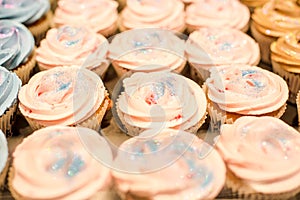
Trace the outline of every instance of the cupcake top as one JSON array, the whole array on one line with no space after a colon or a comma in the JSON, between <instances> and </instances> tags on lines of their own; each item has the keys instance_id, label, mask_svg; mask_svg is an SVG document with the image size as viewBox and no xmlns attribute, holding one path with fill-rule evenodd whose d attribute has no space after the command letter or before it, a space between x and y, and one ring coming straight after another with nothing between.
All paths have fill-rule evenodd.
<instances>
[{"instance_id":1,"label":"cupcake top","mask_svg":"<svg viewBox=\"0 0 300 200\"><path fill-rule=\"evenodd\" d=\"M75 66L70 66L66 67L58 67L35 74L26 85L22 86L18 96L20 101L19 106L20 111L25 116L36 120L41 124L45 126L56 125L73 125L81 122L88 118L97 111L105 97L105 88L102 81L98 75L91 71L84 68L80 68Z\"/></svg>"},{"instance_id":2,"label":"cupcake top","mask_svg":"<svg viewBox=\"0 0 300 200\"><path fill-rule=\"evenodd\" d=\"M60 0L58 3L58 7L56 8L53 20L56 26L58 27L66 25L74 25L81 26L83 24L95 32L100 33L105 35L108 29L110 29L113 24L115 24L118 18L118 14L117 10L118 4L116 1L110 0L95 0L91 1L81 0Z\"/></svg>"},{"instance_id":3,"label":"cupcake top","mask_svg":"<svg viewBox=\"0 0 300 200\"><path fill-rule=\"evenodd\" d=\"M223 65L235 63L239 63L253 65L258 65L260 58L260 52L258 44L249 36L243 32L235 29L227 28L204 27L190 34L189 38L186 44L186 52L189 62L194 64L207 65Z\"/></svg>"},{"instance_id":4,"label":"cupcake top","mask_svg":"<svg viewBox=\"0 0 300 200\"><path fill-rule=\"evenodd\" d=\"M280 38L275 42L271 44L271 53L272 60L282 64L281 65L286 71L294 73L300 73L300 42L299 44L300 38L300 30L289 33L281 38Z\"/></svg>"},{"instance_id":5,"label":"cupcake top","mask_svg":"<svg viewBox=\"0 0 300 200\"><path fill-rule=\"evenodd\" d=\"M3 171L6 165L6 164L8 157L8 147L7 140L4 134L0 128L0 174Z\"/></svg>"},{"instance_id":6,"label":"cupcake top","mask_svg":"<svg viewBox=\"0 0 300 200\"><path fill-rule=\"evenodd\" d=\"M52 126L37 131L23 140L23 142L18 146L13 154L13 161L14 177L12 180L12 186L17 193L26 199L88 199L98 192L108 189L111 185L112 180L110 170L92 157L90 153L86 150L81 138L83 136L95 137L99 138L98 133L90 129L79 127L74 127ZM112 154L110 148L106 142L101 137L102 143L101 150L105 153L108 159L112 159Z\"/></svg>"},{"instance_id":7,"label":"cupcake top","mask_svg":"<svg viewBox=\"0 0 300 200\"><path fill-rule=\"evenodd\" d=\"M246 27L249 22L250 17L250 13L249 9L238 0L227 0L223 1L217 0L200 0L194 3L193 3L187 7L186 12L186 24L194 29L194 30L203 27L213 26L214 27L228 27L236 29L242 30Z\"/></svg>"},{"instance_id":8,"label":"cupcake top","mask_svg":"<svg viewBox=\"0 0 300 200\"><path fill-rule=\"evenodd\" d=\"M282 1L270 0L261 8L256 8L252 16L253 21L256 26L257 30L264 34L269 36L278 37L282 36L291 31L298 30L300 29L300 7L299 3L296 3L296 0L288 0Z\"/></svg>"},{"instance_id":9,"label":"cupcake top","mask_svg":"<svg viewBox=\"0 0 300 200\"><path fill-rule=\"evenodd\" d=\"M115 169L119 169L122 171L112 171L114 176L117 189L122 193L129 194L133 197L158 200L167 199L181 200L184 199L214 199L224 186L226 170L224 163L215 149L194 135L183 131L178 131L169 129L165 129L158 133L152 130L145 131L139 136L130 139L124 142L120 147L116 158L114 164Z\"/></svg>"},{"instance_id":10,"label":"cupcake top","mask_svg":"<svg viewBox=\"0 0 300 200\"><path fill-rule=\"evenodd\" d=\"M17 68L21 64L27 61L27 59L32 52L34 48L34 39L30 31L23 25L15 21L11 20L0 20L0 31L1 35L0 40L1 47L0 52L0 65L10 70ZM1 10L0 13L1 16Z\"/></svg>"},{"instance_id":11,"label":"cupcake top","mask_svg":"<svg viewBox=\"0 0 300 200\"><path fill-rule=\"evenodd\" d=\"M253 7L258 7L262 6L270 0L241 0L242 3L250 7L255 8Z\"/></svg>"},{"instance_id":12,"label":"cupcake top","mask_svg":"<svg viewBox=\"0 0 300 200\"><path fill-rule=\"evenodd\" d=\"M85 67L89 69L93 69L105 61L107 63L106 57L108 50L108 42L105 37L90 30L84 27L68 26L64 26L58 29L54 28L49 30L47 33L46 38L42 40L40 45L37 50L37 54L36 59L40 67L46 69L50 69L54 67L61 66L68 66L75 65Z\"/></svg>"},{"instance_id":13,"label":"cupcake top","mask_svg":"<svg viewBox=\"0 0 300 200\"><path fill-rule=\"evenodd\" d=\"M271 117L257 117L245 116L236 120L234 124L225 124L221 126L221 134L217 144L217 148L222 156L227 166L231 171L232 173L257 192L270 194L288 192L297 188L300 186L300 164L299 160L300 146L300 133L279 119Z\"/></svg>"},{"instance_id":14,"label":"cupcake top","mask_svg":"<svg viewBox=\"0 0 300 200\"><path fill-rule=\"evenodd\" d=\"M282 107L288 99L288 87L286 82L279 76L271 72L255 66L243 65L232 65L230 66L225 66L216 68L212 68L210 78L206 79L206 84L208 87L208 98L219 106L222 110L246 115L257 115L264 114L275 111Z\"/></svg>"},{"instance_id":15,"label":"cupcake top","mask_svg":"<svg viewBox=\"0 0 300 200\"><path fill-rule=\"evenodd\" d=\"M40 19L49 11L50 7L50 5L49 0L20 0L16 1L13 0L9 1L2 1L0 5L0 19L2 20L7 19L15 21L22 23L26 25L30 25L36 22Z\"/></svg>"},{"instance_id":16,"label":"cupcake top","mask_svg":"<svg viewBox=\"0 0 300 200\"><path fill-rule=\"evenodd\" d=\"M109 48L109 58L120 66L127 69L135 71L142 71L146 72L155 71L170 70L174 70L181 66L185 62L184 47L185 41L176 36L173 32L167 30L157 29L136 29L121 33L115 36L112 41Z\"/></svg>"},{"instance_id":17,"label":"cupcake top","mask_svg":"<svg viewBox=\"0 0 300 200\"><path fill-rule=\"evenodd\" d=\"M200 86L193 81L180 75L169 72L157 72L147 73L137 72L130 77L123 80L124 92L119 97L118 104L118 108L124 116L124 119L128 124L145 129L160 128L166 127L170 128L186 130L195 125L205 116L207 103L205 95Z\"/></svg>"},{"instance_id":18,"label":"cupcake top","mask_svg":"<svg viewBox=\"0 0 300 200\"><path fill-rule=\"evenodd\" d=\"M10 72L6 69L4 67L0 66L0 116L2 116L8 108L12 106L17 100L17 96L22 84L21 80L18 77L15 73L11 72Z\"/></svg>"},{"instance_id":19,"label":"cupcake top","mask_svg":"<svg viewBox=\"0 0 300 200\"><path fill-rule=\"evenodd\" d=\"M185 29L185 24L184 17L185 19L184 9L184 5L181 0L162 0L158 1L148 0L127 0L127 6L123 10L121 14L121 28L125 29L125 30L137 28L161 28L181 32Z\"/></svg>"}]
</instances>

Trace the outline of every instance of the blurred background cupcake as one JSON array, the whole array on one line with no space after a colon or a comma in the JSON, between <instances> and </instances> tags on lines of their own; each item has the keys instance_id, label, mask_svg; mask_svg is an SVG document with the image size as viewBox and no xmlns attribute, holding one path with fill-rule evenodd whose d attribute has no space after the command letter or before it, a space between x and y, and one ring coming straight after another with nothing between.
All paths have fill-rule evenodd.
<instances>
[{"instance_id":1,"label":"blurred background cupcake","mask_svg":"<svg viewBox=\"0 0 300 200\"><path fill-rule=\"evenodd\" d=\"M256 7L261 7L270 0L241 0L241 2L247 6L248 6L249 10L250 8L251 13L253 12Z\"/></svg>"},{"instance_id":2,"label":"blurred background cupcake","mask_svg":"<svg viewBox=\"0 0 300 200\"><path fill-rule=\"evenodd\" d=\"M300 89L299 92L298 92L296 101L298 114L298 125L300 128Z\"/></svg>"},{"instance_id":3,"label":"blurred background cupcake","mask_svg":"<svg viewBox=\"0 0 300 200\"><path fill-rule=\"evenodd\" d=\"M8 150L8 146L6 137L2 131L0 126L0 189L3 189L5 185L6 177L8 172L9 166L9 160L8 156L9 154Z\"/></svg>"}]
</instances>

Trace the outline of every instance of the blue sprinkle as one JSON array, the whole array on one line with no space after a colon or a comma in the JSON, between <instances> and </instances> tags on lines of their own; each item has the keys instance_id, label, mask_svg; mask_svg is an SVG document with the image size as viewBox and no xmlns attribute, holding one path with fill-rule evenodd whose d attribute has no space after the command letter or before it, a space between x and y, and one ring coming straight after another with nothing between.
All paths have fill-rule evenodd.
<instances>
[{"instance_id":1,"label":"blue sprinkle","mask_svg":"<svg viewBox=\"0 0 300 200\"><path fill-rule=\"evenodd\" d=\"M78 40L74 40L68 41L65 42L65 46L68 47L72 46L76 44L81 40L79 38Z\"/></svg>"},{"instance_id":2,"label":"blue sprinkle","mask_svg":"<svg viewBox=\"0 0 300 200\"><path fill-rule=\"evenodd\" d=\"M232 48L232 44L228 43L230 42L226 42L224 43L220 46L220 50L223 51L227 50L225 51L227 51L231 49Z\"/></svg>"},{"instance_id":3,"label":"blue sprinkle","mask_svg":"<svg viewBox=\"0 0 300 200\"><path fill-rule=\"evenodd\" d=\"M59 91L65 90L66 89L70 86L71 82L67 82L69 83L65 83L61 84L58 90Z\"/></svg>"},{"instance_id":4,"label":"blue sprinkle","mask_svg":"<svg viewBox=\"0 0 300 200\"><path fill-rule=\"evenodd\" d=\"M249 74L254 74L258 72L254 70L242 70L242 75L243 77Z\"/></svg>"},{"instance_id":5,"label":"blue sprinkle","mask_svg":"<svg viewBox=\"0 0 300 200\"><path fill-rule=\"evenodd\" d=\"M201 188L205 188L206 187L210 184L213 178L213 174L211 173L207 173L209 174L205 175L205 177L203 177L204 179L201 185Z\"/></svg>"},{"instance_id":6,"label":"blue sprinkle","mask_svg":"<svg viewBox=\"0 0 300 200\"><path fill-rule=\"evenodd\" d=\"M82 157L75 155L77 156L74 156L71 164L68 169L67 174L68 177L73 177L78 174L83 167L84 165L84 161L80 158Z\"/></svg>"},{"instance_id":7,"label":"blue sprinkle","mask_svg":"<svg viewBox=\"0 0 300 200\"><path fill-rule=\"evenodd\" d=\"M134 47L137 47L135 48L139 47L143 47L146 45L144 43L139 41L135 41L134 43Z\"/></svg>"},{"instance_id":8,"label":"blue sprinkle","mask_svg":"<svg viewBox=\"0 0 300 200\"><path fill-rule=\"evenodd\" d=\"M152 140L148 141L146 143L148 146L151 152L156 152L158 149L157 144Z\"/></svg>"},{"instance_id":9,"label":"blue sprinkle","mask_svg":"<svg viewBox=\"0 0 300 200\"><path fill-rule=\"evenodd\" d=\"M65 165L66 161L66 159L64 158L62 158L58 160L51 166L51 170L54 171L56 171L60 169Z\"/></svg>"},{"instance_id":10,"label":"blue sprinkle","mask_svg":"<svg viewBox=\"0 0 300 200\"><path fill-rule=\"evenodd\" d=\"M157 100L162 97L165 93L165 84L162 82L158 82L160 83L156 83L153 89L153 91L156 95L155 96L155 100Z\"/></svg>"},{"instance_id":11,"label":"blue sprinkle","mask_svg":"<svg viewBox=\"0 0 300 200\"><path fill-rule=\"evenodd\" d=\"M255 85L257 88L261 88L265 86L262 82L256 80L252 80L252 81Z\"/></svg>"}]
</instances>

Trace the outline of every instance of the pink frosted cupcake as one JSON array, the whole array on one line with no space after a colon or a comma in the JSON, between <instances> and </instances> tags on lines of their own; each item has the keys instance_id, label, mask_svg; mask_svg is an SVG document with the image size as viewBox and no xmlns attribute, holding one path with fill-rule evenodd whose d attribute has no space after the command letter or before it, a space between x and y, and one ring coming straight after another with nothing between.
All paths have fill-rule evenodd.
<instances>
[{"instance_id":1,"label":"pink frosted cupcake","mask_svg":"<svg viewBox=\"0 0 300 200\"><path fill-rule=\"evenodd\" d=\"M137 28L159 28L166 29L178 32L184 32L185 28L185 24L184 17L185 19L184 8L184 4L179 0L162 0L158 1L148 0L127 0L127 5L123 10L120 15L119 22L119 27L120 31L124 31Z\"/></svg>"},{"instance_id":2,"label":"pink frosted cupcake","mask_svg":"<svg viewBox=\"0 0 300 200\"><path fill-rule=\"evenodd\" d=\"M221 134L217 144L217 148L224 160L228 170L226 184L233 192L237 192L240 198L247 199L292 199L300 190L300 164L299 160L300 148L300 133L279 119L271 117L251 117L247 116L238 119L233 125L221 125Z\"/></svg>"},{"instance_id":3,"label":"pink frosted cupcake","mask_svg":"<svg viewBox=\"0 0 300 200\"><path fill-rule=\"evenodd\" d=\"M212 67L224 65L236 64L240 64L257 65L260 60L260 52L258 44L249 36L241 31L235 29L229 28L223 28L205 27L191 33L186 43L186 49L185 49L188 60L191 67L191 77L197 82L201 81L205 81L210 75L209 70Z\"/></svg>"},{"instance_id":4,"label":"pink frosted cupcake","mask_svg":"<svg viewBox=\"0 0 300 200\"><path fill-rule=\"evenodd\" d=\"M70 66L75 65L86 68L94 72L104 78L105 73L108 69L109 63L106 59L107 54L108 50L108 42L105 37L100 34L95 33L88 29L83 27L69 26L64 26L58 29L54 28L48 31L45 39L41 43L40 47L36 51L37 54L36 59L40 70L47 70L59 66Z\"/></svg>"},{"instance_id":5,"label":"pink frosted cupcake","mask_svg":"<svg viewBox=\"0 0 300 200\"><path fill-rule=\"evenodd\" d=\"M53 19L55 27L60 27L66 25L73 25L80 26L84 25L86 26L95 32L103 35L107 37L112 35L116 32L117 28L117 24L118 14L117 10L118 4L116 1L110 0L88 0L90 1L82 0L59 0L57 9L55 10L54 19Z\"/></svg>"},{"instance_id":6,"label":"pink frosted cupcake","mask_svg":"<svg viewBox=\"0 0 300 200\"><path fill-rule=\"evenodd\" d=\"M202 27L228 27L240 30L246 33L249 27L250 13L248 8L237 0L225 0L227 1L213 0L208 1L206 0L199 0L189 5L186 9L186 23L188 32L192 32Z\"/></svg>"},{"instance_id":7,"label":"pink frosted cupcake","mask_svg":"<svg viewBox=\"0 0 300 200\"><path fill-rule=\"evenodd\" d=\"M114 170L112 173L115 180L115 187L123 200L144 200L153 199L157 200L170 199L175 200L190 199L188 200L214 199L219 193L223 187L225 180L226 168L220 156L214 148L195 136L186 132L167 129L158 132L153 130L145 131L138 137L131 138L123 143L120 147L117 156L114 161Z\"/></svg>"}]
</instances>

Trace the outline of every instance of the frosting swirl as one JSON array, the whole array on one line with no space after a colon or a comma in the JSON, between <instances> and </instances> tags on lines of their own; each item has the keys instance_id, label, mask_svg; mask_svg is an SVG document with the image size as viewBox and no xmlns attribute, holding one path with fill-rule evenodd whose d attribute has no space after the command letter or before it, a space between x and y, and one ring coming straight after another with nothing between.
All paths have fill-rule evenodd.
<instances>
[{"instance_id":1,"label":"frosting swirl","mask_svg":"<svg viewBox=\"0 0 300 200\"><path fill-rule=\"evenodd\" d=\"M184 52L184 46L185 42L174 34L173 32L167 30L157 29L137 29L128 31L119 34L114 37L110 45L109 52L109 58L115 63L124 68L135 71L141 71L146 72L155 71L170 70L174 70L178 68L186 62Z\"/></svg>"},{"instance_id":2,"label":"frosting swirl","mask_svg":"<svg viewBox=\"0 0 300 200\"><path fill-rule=\"evenodd\" d=\"M243 30L247 27L250 17L250 12L248 8L237 0L200 0L195 3L193 3L187 7L186 12L186 24L194 30L204 27L212 26L215 27L228 27L236 29Z\"/></svg>"},{"instance_id":3,"label":"frosting swirl","mask_svg":"<svg viewBox=\"0 0 300 200\"><path fill-rule=\"evenodd\" d=\"M87 199L91 197L96 193L110 188L112 180L110 170L102 165L87 152L80 138L79 134L91 135L99 138L98 133L89 129L81 127L72 127L54 126L38 130L28 137L24 139L22 143L18 145L13 155L14 177L12 181L12 185L16 192L26 199L83 199ZM112 153L107 143L103 140L101 150L107 153L106 156L112 158Z\"/></svg>"},{"instance_id":4,"label":"frosting swirl","mask_svg":"<svg viewBox=\"0 0 300 200\"><path fill-rule=\"evenodd\" d=\"M189 79L177 74L168 72L155 72L149 73L137 72L130 77L123 80L123 84L125 91L119 96L118 107L119 110L124 117L125 121L132 126L139 127L143 129L160 128L166 127L170 128L186 130L193 126L202 119L206 112L206 105L207 103L205 95L202 89L196 83Z\"/></svg>"},{"instance_id":5,"label":"frosting swirl","mask_svg":"<svg viewBox=\"0 0 300 200\"><path fill-rule=\"evenodd\" d=\"M185 19L184 9L184 5L181 0L161 0L157 1L149 0L127 0L127 6L123 10L120 15L121 19L121 24L126 30L130 29L139 28L161 28L181 32L185 29L185 24L184 17Z\"/></svg>"},{"instance_id":6,"label":"frosting swirl","mask_svg":"<svg viewBox=\"0 0 300 200\"><path fill-rule=\"evenodd\" d=\"M248 115L257 115L269 113L277 110L284 105L288 98L288 87L286 82L279 76L271 72L255 66L243 65L234 65L230 66L225 66L211 69L211 77L206 80L206 84L208 87L208 98L213 102L217 104L221 109L225 111Z\"/></svg>"},{"instance_id":7,"label":"frosting swirl","mask_svg":"<svg viewBox=\"0 0 300 200\"><path fill-rule=\"evenodd\" d=\"M187 41L186 46L186 52L189 62L194 64L207 65L228 65L233 63L237 63L253 65L257 65L260 60L260 52L258 44L249 36L243 32L235 29L227 28L223 28L205 27L191 33Z\"/></svg>"},{"instance_id":8,"label":"frosting swirl","mask_svg":"<svg viewBox=\"0 0 300 200\"><path fill-rule=\"evenodd\" d=\"M204 151L209 145L194 135L186 132L168 129L164 129L158 134L153 130L144 132L138 137L131 138L123 143L119 149L117 157L114 161L115 167L120 167L121 171L112 171L114 176L117 189L123 193L132 195L134 197L157 200L170 199L178 200L185 199L214 199L223 187L225 180L225 175L226 171L224 163L216 150L211 147L211 151L206 156L202 156ZM152 171L151 168L157 164L157 168ZM165 166L160 164L165 162Z\"/></svg>"},{"instance_id":9,"label":"frosting swirl","mask_svg":"<svg viewBox=\"0 0 300 200\"><path fill-rule=\"evenodd\" d=\"M1 174L4 169L6 165L8 157L8 147L7 140L4 134L0 128L0 156L1 154L0 159L0 172Z\"/></svg>"},{"instance_id":10,"label":"frosting swirl","mask_svg":"<svg viewBox=\"0 0 300 200\"><path fill-rule=\"evenodd\" d=\"M23 25L17 22L10 20L0 20L0 65L10 70L17 68L21 64L26 61L32 52L34 48L34 39L30 31Z\"/></svg>"},{"instance_id":11,"label":"frosting swirl","mask_svg":"<svg viewBox=\"0 0 300 200\"><path fill-rule=\"evenodd\" d=\"M27 85L23 85L19 93L19 101L20 99L19 109L24 116L37 120L41 124L45 126L56 125L72 125L80 123L91 116L99 108L105 97L105 89L102 81L98 75L84 68L69 66L71 67L58 67L35 74L29 81Z\"/></svg>"},{"instance_id":12,"label":"frosting swirl","mask_svg":"<svg viewBox=\"0 0 300 200\"><path fill-rule=\"evenodd\" d=\"M0 66L0 116L4 114L6 110L14 104L17 100L18 93L21 87L22 83L21 81L16 74L5 69L4 67Z\"/></svg>"},{"instance_id":13,"label":"frosting swirl","mask_svg":"<svg viewBox=\"0 0 300 200\"><path fill-rule=\"evenodd\" d=\"M105 37L99 34L95 33L88 29L83 27L69 26L64 26L58 29L54 28L49 30L47 33L46 38L41 41L40 47L36 50L37 54L36 59L38 62L39 66L45 69L49 69L58 66L66 66L75 65L85 67L89 69L92 69L104 63L108 64L106 57L108 50L108 42ZM89 58L93 56L93 59Z\"/></svg>"},{"instance_id":14,"label":"frosting swirl","mask_svg":"<svg viewBox=\"0 0 300 200\"><path fill-rule=\"evenodd\" d=\"M217 143L217 148L222 156L227 166L235 175L243 180L243 182L255 190L255 191L268 194L288 192L299 187L300 183L300 163L298 162L300 150L300 136L297 131L279 119L271 117L258 117L246 116L236 120L234 124L224 124L221 128L221 134L218 142Z\"/></svg>"},{"instance_id":15,"label":"frosting swirl","mask_svg":"<svg viewBox=\"0 0 300 200\"><path fill-rule=\"evenodd\" d=\"M40 19L48 12L50 8L50 4L48 0L16 0L18 1L12 0L2 0L0 4L0 19L2 20L7 19L15 21L22 23L26 25L30 25L36 22Z\"/></svg>"}]
</instances>

